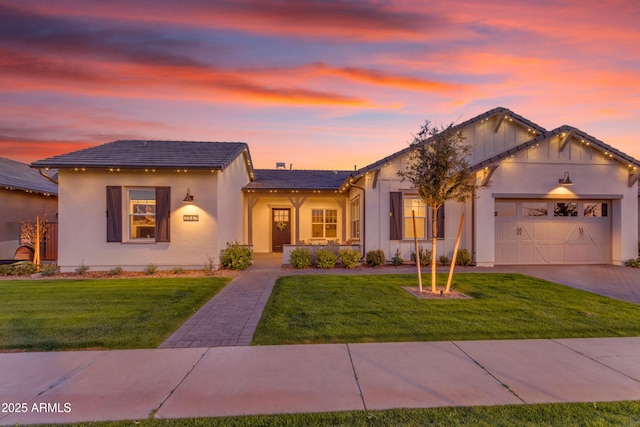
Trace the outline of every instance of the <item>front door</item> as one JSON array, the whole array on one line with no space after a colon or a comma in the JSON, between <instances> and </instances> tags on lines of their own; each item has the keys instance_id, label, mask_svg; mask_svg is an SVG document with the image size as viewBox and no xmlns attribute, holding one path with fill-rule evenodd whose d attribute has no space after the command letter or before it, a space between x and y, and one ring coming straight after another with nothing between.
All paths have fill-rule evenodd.
<instances>
[{"instance_id":1,"label":"front door","mask_svg":"<svg viewBox=\"0 0 640 427\"><path fill-rule=\"evenodd\" d=\"M274 208L272 211L272 252L283 252L283 244L291 244L291 223L290 219L291 209L287 208Z\"/></svg>"}]
</instances>

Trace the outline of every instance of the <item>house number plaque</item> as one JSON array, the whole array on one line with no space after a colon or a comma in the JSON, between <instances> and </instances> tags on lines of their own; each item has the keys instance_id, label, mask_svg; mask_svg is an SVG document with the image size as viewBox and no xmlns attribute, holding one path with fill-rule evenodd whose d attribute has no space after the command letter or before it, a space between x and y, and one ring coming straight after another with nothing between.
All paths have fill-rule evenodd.
<instances>
[{"instance_id":1,"label":"house number plaque","mask_svg":"<svg viewBox=\"0 0 640 427\"><path fill-rule=\"evenodd\" d=\"M199 215L183 215L183 221L188 222L195 222L199 221Z\"/></svg>"}]
</instances>

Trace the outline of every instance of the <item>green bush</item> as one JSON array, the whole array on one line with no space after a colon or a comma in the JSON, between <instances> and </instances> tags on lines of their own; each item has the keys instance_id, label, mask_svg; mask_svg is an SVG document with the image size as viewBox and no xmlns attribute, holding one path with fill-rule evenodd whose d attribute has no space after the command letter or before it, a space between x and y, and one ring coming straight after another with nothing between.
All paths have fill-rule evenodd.
<instances>
[{"instance_id":1,"label":"green bush","mask_svg":"<svg viewBox=\"0 0 640 427\"><path fill-rule=\"evenodd\" d=\"M377 250L368 251L365 257L365 261L368 266L373 267L379 266L385 264L386 260L386 256L382 250L379 249Z\"/></svg>"},{"instance_id":2,"label":"green bush","mask_svg":"<svg viewBox=\"0 0 640 427\"><path fill-rule=\"evenodd\" d=\"M74 270L79 275L84 275L90 268L87 266L82 262L82 264Z\"/></svg>"},{"instance_id":3,"label":"green bush","mask_svg":"<svg viewBox=\"0 0 640 427\"><path fill-rule=\"evenodd\" d=\"M0 265L0 276L6 276L11 275L12 270L12 266L9 264L4 264Z\"/></svg>"},{"instance_id":4,"label":"green bush","mask_svg":"<svg viewBox=\"0 0 640 427\"><path fill-rule=\"evenodd\" d=\"M343 266L348 269L353 269L358 265L361 255L359 251L350 248L346 248L339 251L339 255L340 261Z\"/></svg>"},{"instance_id":5,"label":"green bush","mask_svg":"<svg viewBox=\"0 0 640 427\"><path fill-rule=\"evenodd\" d=\"M326 269L333 269L337 261L337 257L331 250L325 249L320 249L315 254L315 260L317 268Z\"/></svg>"},{"instance_id":6,"label":"green bush","mask_svg":"<svg viewBox=\"0 0 640 427\"><path fill-rule=\"evenodd\" d=\"M111 276L118 276L122 274L123 272L123 270L121 266L117 266L109 270L108 274Z\"/></svg>"},{"instance_id":7,"label":"green bush","mask_svg":"<svg viewBox=\"0 0 640 427\"><path fill-rule=\"evenodd\" d=\"M52 276L58 273L58 269L57 265L53 264L45 264L47 265L42 265L41 268L40 272L42 276Z\"/></svg>"},{"instance_id":8,"label":"green bush","mask_svg":"<svg viewBox=\"0 0 640 427\"><path fill-rule=\"evenodd\" d=\"M290 252L289 259L289 263L293 268L298 269L305 269L311 267L311 254L309 250L305 248L301 247L295 249Z\"/></svg>"},{"instance_id":9,"label":"green bush","mask_svg":"<svg viewBox=\"0 0 640 427\"><path fill-rule=\"evenodd\" d=\"M184 268L180 267L176 267L172 269L173 274L175 275L184 274L185 272Z\"/></svg>"},{"instance_id":10,"label":"green bush","mask_svg":"<svg viewBox=\"0 0 640 427\"><path fill-rule=\"evenodd\" d=\"M418 251L418 252L420 259L420 265L423 266L427 266L431 264L432 251L430 250L424 250L422 246L419 246ZM414 250L411 255L411 259L415 264L416 262L416 254L415 250Z\"/></svg>"},{"instance_id":11,"label":"green bush","mask_svg":"<svg viewBox=\"0 0 640 427\"><path fill-rule=\"evenodd\" d=\"M449 265L450 260L449 260L448 256L447 256L443 254L439 258L439 262L442 266L446 266Z\"/></svg>"},{"instance_id":12,"label":"green bush","mask_svg":"<svg viewBox=\"0 0 640 427\"><path fill-rule=\"evenodd\" d=\"M14 276L20 276L29 275L33 274L37 272L37 266L33 262L29 261L18 261L20 262L13 263L10 274Z\"/></svg>"},{"instance_id":13,"label":"green bush","mask_svg":"<svg viewBox=\"0 0 640 427\"><path fill-rule=\"evenodd\" d=\"M457 252L456 261L456 265L465 266L469 266L472 264L472 260L470 255L467 249L459 249Z\"/></svg>"},{"instance_id":14,"label":"green bush","mask_svg":"<svg viewBox=\"0 0 640 427\"><path fill-rule=\"evenodd\" d=\"M397 266L402 266L404 263L404 261L400 254L400 252L398 248L393 258L392 259L392 265Z\"/></svg>"},{"instance_id":15,"label":"green bush","mask_svg":"<svg viewBox=\"0 0 640 427\"><path fill-rule=\"evenodd\" d=\"M223 268L234 270L245 270L252 265L253 257L253 249L249 246L240 244L238 241L233 243L227 243L227 248L220 252L220 262Z\"/></svg>"},{"instance_id":16,"label":"green bush","mask_svg":"<svg viewBox=\"0 0 640 427\"><path fill-rule=\"evenodd\" d=\"M640 257L639 257L635 259L630 259L626 261L625 262L625 266L631 267L634 268L640 268Z\"/></svg>"},{"instance_id":17,"label":"green bush","mask_svg":"<svg viewBox=\"0 0 640 427\"><path fill-rule=\"evenodd\" d=\"M157 265L151 263L147 265L144 270L145 274L150 275L156 273L157 269Z\"/></svg>"}]
</instances>

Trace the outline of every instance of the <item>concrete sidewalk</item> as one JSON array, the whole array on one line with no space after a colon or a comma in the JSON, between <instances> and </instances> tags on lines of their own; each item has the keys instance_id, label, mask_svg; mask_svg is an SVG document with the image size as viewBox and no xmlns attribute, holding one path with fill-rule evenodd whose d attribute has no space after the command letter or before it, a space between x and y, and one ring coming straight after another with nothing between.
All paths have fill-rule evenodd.
<instances>
[{"instance_id":1,"label":"concrete sidewalk","mask_svg":"<svg viewBox=\"0 0 640 427\"><path fill-rule=\"evenodd\" d=\"M622 338L492 341L472 341L236 347L0 354L0 400L3 404L0 424L63 423L87 421L158 418L212 417L234 415L414 408L559 402L640 400L640 337Z\"/></svg>"}]
</instances>

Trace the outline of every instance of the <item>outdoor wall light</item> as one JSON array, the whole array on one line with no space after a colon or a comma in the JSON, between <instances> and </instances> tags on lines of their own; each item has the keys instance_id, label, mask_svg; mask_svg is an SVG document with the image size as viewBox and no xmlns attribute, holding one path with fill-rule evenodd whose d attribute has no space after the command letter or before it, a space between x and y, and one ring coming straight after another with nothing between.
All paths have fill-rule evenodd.
<instances>
[{"instance_id":1,"label":"outdoor wall light","mask_svg":"<svg viewBox=\"0 0 640 427\"><path fill-rule=\"evenodd\" d=\"M186 204L194 203L194 197L191 193L190 195L190 190L188 187L186 195L182 202Z\"/></svg>"},{"instance_id":2,"label":"outdoor wall light","mask_svg":"<svg viewBox=\"0 0 640 427\"><path fill-rule=\"evenodd\" d=\"M558 180L561 185L565 186L569 186L573 185L573 183L570 178L569 176L569 172L565 172L564 174L564 178L561 178Z\"/></svg>"}]
</instances>

